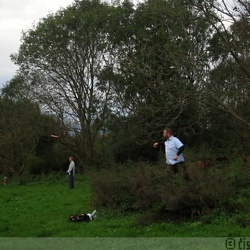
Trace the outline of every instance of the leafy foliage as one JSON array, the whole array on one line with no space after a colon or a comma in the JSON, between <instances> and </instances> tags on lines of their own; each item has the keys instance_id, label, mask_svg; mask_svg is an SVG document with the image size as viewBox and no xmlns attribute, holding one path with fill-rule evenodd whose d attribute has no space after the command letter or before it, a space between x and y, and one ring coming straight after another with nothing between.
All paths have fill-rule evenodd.
<instances>
[{"instance_id":1,"label":"leafy foliage","mask_svg":"<svg viewBox=\"0 0 250 250\"><path fill-rule=\"evenodd\" d=\"M188 173L191 180L185 181L183 174L173 175L165 169L159 169L158 166L147 165L142 163L111 170L104 170L100 172L93 173L90 179L90 183L93 194L93 204L96 206L118 209L122 211L132 211L151 212L158 218L177 221L182 220L195 220L208 214L215 209L222 209L227 213L232 213L236 210L239 211L246 208L237 198L241 189L249 184L249 173L242 170L242 168L227 167L218 169L214 167L206 170L195 167L189 169Z\"/></svg>"},{"instance_id":2,"label":"leafy foliage","mask_svg":"<svg viewBox=\"0 0 250 250\"><path fill-rule=\"evenodd\" d=\"M150 150L150 144L159 137L163 127L170 126L183 141L192 149L207 148L217 156L226 155L243 158L248 165L250 161L249 118L249 40L249 5L248 1L234 1L232 5L216 0L203 1L183 0L148 0L134 6L130 1L109 4L99 1L82 0L45 17L30 29L23 32L22 41L19 52L11 57L20 68L19 72L1 92L13 101L17 100L35 106L43 117L43 121L48 119L51 127L58 123L61 141L76 157L80 168L87 169L91 167L106 168L117 163L133 160L156 160L157 156ZM51 159L46 162L50 170L49 162L56 157L52 152L50 147L45 147L39 135L32 140L39 144L36 149L37 157ZM56 145L55 148L60 156L64 154L64 147ZM31 146L28 130L24 130L26 136ZM37 119L30 119L35 128ZM41 129L47 133L48 129L44 124ZM45 113L50 113L50 118L44 119Z\"/></svg>"},{"instance_id":3,"label":"leafy foliage","mask_svg":"<svg viewBox=\"0 0 250 250\"><path fill-rule=\"evenodd\" d=\"M24 86L23 78L15 78L3 90L2 97L0 97L0 109L1 113L0 126L0 173L9 176L16 175L20 175L26 172L26 174L36 174L49 171L50 169L62 168L62 161L56 157L63 155L65 147L56 146L57 142L50 137L51 134L60 132L61 128L60 124L52 116L42 113L38 104L32 102L29 98L25 97L25 88L19 86ZM59 153L59 147L61 152Z\"/></svg>"}]
</instances>

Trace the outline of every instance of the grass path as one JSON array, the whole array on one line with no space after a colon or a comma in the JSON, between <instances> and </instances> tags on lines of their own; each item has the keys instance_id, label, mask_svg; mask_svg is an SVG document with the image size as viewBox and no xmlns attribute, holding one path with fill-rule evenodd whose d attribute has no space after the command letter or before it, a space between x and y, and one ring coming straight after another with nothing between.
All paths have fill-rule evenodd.
<instances>
[{"instance_id":1,"label":"grass path","mask_svg":"<svg viewBox=\"0 0 250 250\"><path fill-rule=\"evenodd\" d=\"M86 178L82 177L78 177L75 184L75 189L69 191L66 178L54 181L21 185L0 186L0 237L98 237L132 237L136 236L141 237L239 237L246 237L250 235L250 230L248 227L243 229L236 225L231 225L228 223L220 223L205 225L199 222L187 223L176 225L165 223L157 223L146 226L135 226L136 215L128 215L124 216L120 215L113 215L98 211L98 216L96 220L88 223L70 223L66 220L72 214L92 212L93 208L90 205L90 192Z\"/></svg>"}]
</instances>

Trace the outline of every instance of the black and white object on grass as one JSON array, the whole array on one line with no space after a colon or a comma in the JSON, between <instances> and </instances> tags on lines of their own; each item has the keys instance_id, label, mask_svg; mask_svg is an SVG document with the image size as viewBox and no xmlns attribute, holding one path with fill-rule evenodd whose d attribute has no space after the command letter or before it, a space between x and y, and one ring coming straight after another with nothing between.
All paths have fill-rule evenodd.
<instances>
[{"instance_id":1,"label":"black and white object on grass","mask_svg":"<svg viewBox=\"0 0 250 250\"><path fill-rule=\"evenodd\" d=\"M94 220L94 217L96 213L96 210L95 210L91 213L86 214L89 216L90 220Z\"/></svg>"},{"instance_id":2,"label":"black and white object on grass","mask_svg":"<svg viewBox=\"0 0 250 250\"><path fill-rule=\"evenodd\" d=\"M96 210L95 210L91 213L85 214L71 215L68 220L68 221L73 222L88 222L94 220L96 212Z\"/></svg>"}]
</instances>

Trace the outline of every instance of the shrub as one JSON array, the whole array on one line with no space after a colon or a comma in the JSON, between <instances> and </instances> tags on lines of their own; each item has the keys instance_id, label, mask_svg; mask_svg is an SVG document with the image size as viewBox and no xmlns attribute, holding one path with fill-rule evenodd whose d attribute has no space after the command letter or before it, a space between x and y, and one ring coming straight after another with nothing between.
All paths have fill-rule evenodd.
<instances>
[{"instance_id":1,"label":"shrub","mask_svg":"<svg viewBox=\"0 0 250 250\"><path fill-rule=\"evenodd\" d=\"M25 169L24 174L25 175L37 175L42 173L45 166L46 166L46 162L42 159L36 156L32 156Z\"/></svg>"},{"instance_id":2,"label":"shrub","mask_svg":"<svg viewBox=\"0 0 250 250\"><path fill-rule=\"evenodd\" d=\"M218 169L217 168L201 169L194 167L188 169L190 180L186 181L182 173L174 175L169 171L164 168L144 163L120 166L115 169L105 170L98 172L92 173L90 177L90 184L93 196L92 201L95 206L99 206L106 207L123 211L132 211L151 212L173 220L194 220L203 215L207 215L211 211L215 209L221 209L227 213L233 212L237 209L242 209L242 205L237 199L239 193L238 188L246 186L250 179L248 174L245 173L240 167L236 168L231 167Z\"/></svg>"}]
</instances>

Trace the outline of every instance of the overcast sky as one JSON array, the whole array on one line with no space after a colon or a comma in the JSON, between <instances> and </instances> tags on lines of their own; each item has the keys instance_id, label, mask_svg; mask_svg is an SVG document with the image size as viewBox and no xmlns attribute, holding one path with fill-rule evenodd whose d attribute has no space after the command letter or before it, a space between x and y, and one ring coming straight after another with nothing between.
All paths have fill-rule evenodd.
<instances>
[{"instance_id":1,"label":"overcast sky","mask_svg":"<svg viewBox=\"0 0 250 250\"><path fill-rule=\"evenodd\" d=\"M40 18L44 17L48 14L52 12L54 13L62 7L66 7L75 1L73 0L0 0L0 87L13 77L17 69L17 68L10 59L10 54L18 52L18 49L20 45L21 31L32 27L33 22L38 22Z\"/></svg>"}]
</instances>

